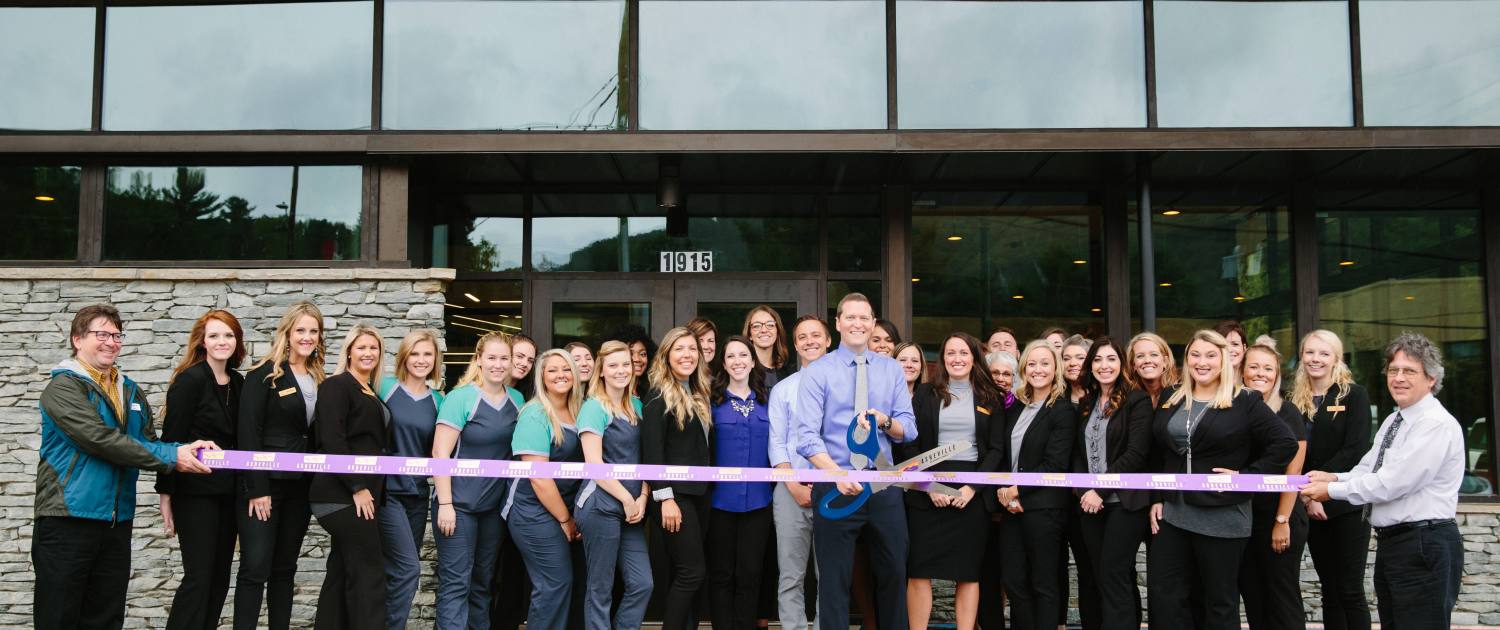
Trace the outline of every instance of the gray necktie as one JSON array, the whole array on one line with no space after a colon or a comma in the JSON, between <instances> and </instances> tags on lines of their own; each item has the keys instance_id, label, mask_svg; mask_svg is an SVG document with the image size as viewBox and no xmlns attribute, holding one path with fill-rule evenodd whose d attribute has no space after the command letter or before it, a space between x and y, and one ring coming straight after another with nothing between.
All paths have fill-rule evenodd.
<instances>
[{"instance_id":1,"label":"gray necktie","mask_svg":"<svg viewBox=\"0 0 1500 630\"><path fill-rule=\"evenodd\" d=\"M1383 461L1387 451L1392 445L1397 434L1405 418L1398 412L1392 422L1381 441L1376 460L1371 470L1372 474L1379 471L1383 465ZM1362 507L1363 520L1368 521L1371 510L1371 505L1367 504Z\"/></svg>"},{"instance_id":2,"label":"gray necktie","mask_svg":"<svg viewBox=\"0 0 1500 630\"><path fill-rule=\"evenodd\" d=\"M861 414L869 408L868 356L862 354L855 357L855 379L854 410L856 414Z\"/></svg>"}]
</instances>

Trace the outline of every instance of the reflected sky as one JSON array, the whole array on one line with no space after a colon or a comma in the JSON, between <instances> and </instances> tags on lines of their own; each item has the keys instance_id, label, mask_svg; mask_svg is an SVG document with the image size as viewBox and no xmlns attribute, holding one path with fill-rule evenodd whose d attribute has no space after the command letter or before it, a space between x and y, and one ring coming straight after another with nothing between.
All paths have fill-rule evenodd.
<instances>
[{"instance_id":1,"label":"reflected sky","mask_svg":"<svg viewBox=\"0 0 1500 630\"><path fill-rule=\"evenodd\" d=\"M1154 4L1158 119L1162 127L1349 126L1353 124L1347 3L1341 1L1225 2L1196 0L1161 0Z\"/></svg>"},{"instance_id":2,"label":"reflected sky","mask_svg":"<svg viewBox=\"0 0 1500 630\"><path fill-rule=\"evenodd\" d=\"M0 129L57 130L88 130L91 125L95 9L90 7L76 8L0 8L0 87Z\"/></svg>"},{"instance_id":3,"label":"reflected sky","mask_svg":"<svg viewBox=\"0 0 1500 630\"><path fill-rule=\"evenodd\" d=\"M523 219L504 217L475 217L474 222L474 229L467 234L467 242L475 246L485 240L495 246L495 255L491 260L485 261L486 268L473 271L507 271L521 268L523 240Z\"/></svg>"},{"instance_id":4,"label":"reflected sky","mask_svg":"<svg viewBox=\"0 0 1500 630\"><path fill-rule=\"evenodd\" d=\"M1500 3L1492 0L1442 0L1420 1L1366 0L1360 3L1361 43L1365 121L1368 125L1459 125L1500 126Z\"/></svg>"},{"instance_id":5,"label":"reflected sky","mask_svg":"<svg viewBox=\"0 0 1500 630\"><path fill-rule=\"evenodd\" d=\"M902 1L897 3L898 110L901 128L1044 128L1145 127L1146 106L1142 4L1138 1L1029 2Z\"/></svg>"},{"instance_id":6,"label":"reflected sky","mask_svg":"<svg viewBox=\"0 0 1500 630\"><path fill-rule=\"evenodd\" d=\"M362 171L360 166L301 166L298 170L297 220L323 219L353 227L359 224L361 204ZM286 166L252 167L189 167L205 172L205 192L218 195L221 202L231 196L238 196L247 200L254 210L250 217L285 216L288 211L275 206L288 202L291 196L292 167ZM121 191L129 189L136 174L156 189L171 189L176 181L176 167L111 167L108 174L110 191Z\"/></svg>"},{"instance_id":7,"label":"reflected sky","mask_svg":"<svg viewBox=\"0 0 1500 630\"><path fill-rule=\"evenodd\" d=\"M642 129L731 129L762 130L886 128L884 3L870 0L836 0L719 2L707 0L661 1L643 0L640 5L640 101Z\"/></svg>"},{"instance_id":8,"label":"reflected sky","mask_svg":"<svg viewBox=\"0 0 1500 630\"><path fill-rule=\"evenodd\" d=\"M385 129L617 129L618 75L622 68L625 3L617 0L569 2L480 2L469 0L401 0L386 3L382 105Z\"/></svg>"},{"instance_id":9,"label":"reflected sky","mask_svg":"<svg viewBox=\"0 0 1500 630\"><path fill-rule=\"evenodd\" d=\"M373 37L372 1L258 5L110 7L107 14L103 127L110 130L333 129L362 129L369 128Z\"/></svg>"}]
</instances>

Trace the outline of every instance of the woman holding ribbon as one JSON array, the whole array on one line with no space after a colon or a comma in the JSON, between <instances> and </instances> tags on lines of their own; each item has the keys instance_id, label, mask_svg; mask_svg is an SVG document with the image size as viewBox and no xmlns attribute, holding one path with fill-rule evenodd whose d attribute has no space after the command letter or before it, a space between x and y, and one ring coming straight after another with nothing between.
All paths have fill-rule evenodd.
<instances>
[{"instance_id":1,"label":"woman holding ribbon","mask_svg":"<svg viewBox=\"0 0 1500 630\"><path fill-rule=\"evenodd\" d=\"M526 626L540 630L562 630L568 626L574 579L574 542L579 541L579 530L571 512L579 481L574 479L534 477L512 483L502 515L521 555L532 583L532 595ZM533 379L536 396L522 409L512 441L512 452L526 462L583 462L583 457L576 421L582 405L583 389L570 355L562 350L554 349L541 353Z\"/></svg>"},{"instance_id":2,"label":"woman holding ribbon","mask_svg":"<svg viewBox=\"0 0 1500 630\"><path fill-rule=\"evenodd\" d=\"M1300 630L1306 625L1300 590L1300 578L1303 550L1306 541L1308 518L1296 492L1276 493L1256 493L1252 500L1252 521L1251 536L1244 553L1239 582L1248 624L1252 630ZM1244 351L1242 381L1246 388L1257 392L1288 428L1298 443L1297 453L1284 471L1289 475L1301 475L1306 449L1305 426L1300 411L1281 398L1281 356L1270 337L1263 336Z\"/></svg>"},{"instance_id":3,"label":"woman holding ribbon","mask_svg":"<svg viewBox=\"0 0 1500 630\"><path fill-rule=\"evenodd\" d=\"M587 564L583 625L586 630L625 630L641 626L653 584L643 524L649 497L649 485L642 481L601 478L589 481L580 492L575 511ZM623 341L605 341L599 352L595 374L589 388L589 396L580 409L577 423L585 462L593 464L640 464L640 425L642 404L634 394L634 378L629 347ZM617 568L624 590L611 624L610 608Z\"/></svg>"},{"instance_id":4,"label":"woman holding ribbon","mask_svg":"<svg viewBox=\"0 0 1500 630\"><path fill-rule=\"evenodd\" d=\"M392 440L387 453L399 457L425 458L432 452L436 419L444 397L438 389L437 370L439 358L436 332L421 328L404 336L395 356L395 375L381 379L380 395L390 411ZM378 514L384 552L387 582L387 629L394 630L405 628L421 574L420 552L426 531L431 491L427 476L392 475L386 481L386 500Z\"/></svg>"},{"instance_id":5,"label":"woman holding ribbon","mask_svg":"<svg viewBox=\"0 0 1500 630\"><path fill-rule=\"evenodd\" d=\"M1153 444L1162 473L1231 475L1236 473L1281 474L1298 449L1291 433L1260 397L1236 386L1225 337L1209 329L1196 332L1184 352L1184 383L1166 394L1168 399L1156 410L1153 422ZM1154 538L1149 559L1151 621L1154 627L1179 628L1189 625L1185 614L1189 607L1202 610L1201 630L1239 628L1238 584L1240 559L1251 532L1251 499L1241 492L1159 491L1149 513Z\"/></svg>"},{"instance_id":6,"label":"woman holding ribbon","mask_svg":"<svg viewBox=\"0 0 1500 630\"><path fill-rule=\"evenodd\" d=\"M773 533L771 504L774 484L766 482L716 484L712 490L708 532L709 536L710 596L714 628L722 630L754 630L766 550ZM758 363L751 339L736 334L725 341L712 366L711 410L714 433L714 460L718 466L769 468L769 444L770 424L765 369Z\"/></svg>"},{"instance_id":7,"label":"woman holding ribbon","mask_svg":"<svg viewBox=\"0 0 1500 630\"><path fill-rule=\"evenodd\" d=\"M498 510L510 484L504 478L434 475L434 511L438 586L436 606L436 625L439 630L483 629L489 627L489 605L495 591L495 563L506 533ZM522 401L519 391L509 387L512 350L504 333L492 332L480 337L468 367L456 386L443 401L437 416L431 455L437 459L458 458L503 460L512 458L511 445Z\"/></svg>"}]
</instances>

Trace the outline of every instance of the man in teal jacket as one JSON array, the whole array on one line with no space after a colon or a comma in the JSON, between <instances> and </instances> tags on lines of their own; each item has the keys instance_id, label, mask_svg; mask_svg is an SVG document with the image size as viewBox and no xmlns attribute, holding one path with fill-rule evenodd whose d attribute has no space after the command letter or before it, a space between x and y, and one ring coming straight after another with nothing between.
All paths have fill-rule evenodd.
<instances>
[{"instance_id":1,"label":"man in teal jacket","mask_svg":"<svg viewBox=\"0 0 1500 630\"><path fill-rule=\"evenodd\" d=\"M198 448L218 448L206 440L183 445L157 441L146 397L134 381L121 374L115 365L124 337L119 311L105 304L81 308L72 321L70 336L73 357L51 370L51 380L40 398L41 442L36 484L32 556L35 571L34 620L37 629L120 628L123 624L130 571L130 541L138 471L206 473L211 471L194 456Z\"/></svg>"}]
</instances>

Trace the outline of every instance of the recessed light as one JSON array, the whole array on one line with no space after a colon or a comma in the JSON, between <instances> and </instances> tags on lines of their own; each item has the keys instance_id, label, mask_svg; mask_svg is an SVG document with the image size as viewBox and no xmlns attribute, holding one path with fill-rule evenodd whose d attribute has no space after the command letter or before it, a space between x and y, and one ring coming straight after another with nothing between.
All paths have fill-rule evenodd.
<instances>
[{"instance_id":1,"label":"recessed light","mask_svg":"<svg viewBox=\"0 0 1500 630\"><path fill-rule=\"evenodd\" d=\"M1012 295L1012 299L1019 300L1024 299L1024 295L1020 294Z\"/></svg>"},{"instance_id":2,"label":"recessed light","mask_svg":"<svg viewBox=\"0 0 1500 630\"><path fill-rule=\"evenodd\" d=\"M1160 287L1166 288L1171 287L1173 286L1171 282L1162 282L1157 285Z\"/></svg>"},{"instance_id":3,"label":"recessed light","mask_svg":"<svg viewBox=\"0 0 1500 630\"><path fill-rule=\"evenodd\" d=\"M444 305L448 307L456 308L457 309L461 309L465 308L464 306L456 304L450 303L446 303L445 301Z\"/></svg>"},{"instance_id":4,"label":"recessed light","mask_svg":"<svg viewBox=\"0 0 1500 630\"><path fill-rule=\"evenodd\" d=\"M1339 266L1343 266L1345 267L1352 266L1356 264L1356 262L1351 260L1346 260L1338 262Z\"/></svg>"},{"instance_id":5,"label":"recessed light","mask_svg":"<svg viewBox=\"0 0 1500 630\"><path fill-rule=\"evenodd\" d=\"M1410 295L1404 297L1404 300L1409 301L1415 301L1417 297Z\"/></svg>"},{"instance_id":6,"label":"recessed light","mask_svg":"<svg viewBox=\"0 0 1500 630\"><path fill-rule=\"evenodd\" d=\"M1232 299L1237 302L1242 302L1247 300L1248 299L1244 296L1236 296Z\"/></svg>"},{"instance_id":7,"label":"recessed light","mask_svg":"<svg viewBox=\"0 0 1500 630\"><path fill-rule=\"evenodd\" d=\"M44 195L38 195L33 198L37 201L44 202L51 202L55 201L55 197Z\"/></svg>"},{"instance_id":8,"label":"recessed light","mask_svg":"<svg viewBox=\"0 0 1500 630\"><path fill-rule=\"evenodd\" d=\"M954 234L956 235L951 235L947 237L947 241L959 241L963 240L963 236Z\"/></svg>"},{"instance_id":9,"label":"recessed light","mask_svg":"<svg viewBox=\"0 0 1500 630\"><path fill-rule=\"evenodd\" d=\"M1182 213L1178 210L1174 209L1169 209L1162 212L1162 216L1176 216Z\"/></svg>"},{"instance_id":10,"label":"recessed light","mask_svg":"<svg viewBox=\"0 0 1500 630\"><path fill-rule=\"evenodd\" d=\"M482 301L477 297L471 293L466 293L462 294L470 300L477 303Z\"/></svg>"},{"instance_id":11,"label":"recessed light","mask_svg":"<svg viewBox=\"0 0 1500 630\"><path fill-rule=\"evenodd\" d=\"M1090 309L1091 312L1096 313L1102 312L1102 309L1098 307L1095 307Z\"/></svg>"},{"instance_id":12,"label":"recessed light","mask_svg":"<svg viewBox=\"0 0 1500 630\"><path fill-rule=\"evenodd\" d=\"M1076 259L1071 262L1076 265L1083 265L1087 263L1087 260L1083 259Z\"/></svg>"},{"instance_id":13,"label":"recessed light","mask_svg":"<svg viewBox=\"0 0 1500 630\"><path fill-rule=\"evenodd\" d=\"M921 279L917 277L913 277L912 279L911 277L911 282L916 283L921 281Z\"/></svg>"}]
</instances>

